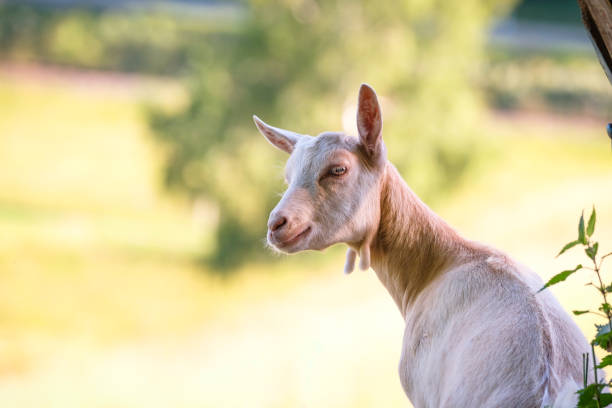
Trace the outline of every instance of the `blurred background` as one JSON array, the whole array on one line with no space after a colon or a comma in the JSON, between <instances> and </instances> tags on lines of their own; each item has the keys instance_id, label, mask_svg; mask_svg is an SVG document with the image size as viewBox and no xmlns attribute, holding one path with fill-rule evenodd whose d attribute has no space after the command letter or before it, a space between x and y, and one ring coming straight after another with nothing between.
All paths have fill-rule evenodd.
<instances>
[{"instance_id":1,"label":"blurred background","mask_svg":"<svg viewBox=\"0 0 612 408\"><path fill-rule=\"evenodd\" d=\"M254 113L273 125L315 135L324 130L352 130L358 85L369 82L382 98L388 153L407 181L428 204L466 236L495 245L531 267L545 279L584 260L578 252L553 258L565 243L574 239L579 212L596 205L601 250L612 251L612 155L604 124L612 120L612 90L598 62L573 0L378 0L252 0L237 1L0 0L0 400L5 407L409 407L396 374L404 325L398 311L372 271L342 275L344 247L281 258L264 247L266 219L283 189L282 170L286 157L269 146L250 121ZM582 287L587 276L575 276L553 290L567 309L582 309L598 300L591 288ZM579 325L591 336L592 319L580 317Z\"/></svg>"}]
</instances>

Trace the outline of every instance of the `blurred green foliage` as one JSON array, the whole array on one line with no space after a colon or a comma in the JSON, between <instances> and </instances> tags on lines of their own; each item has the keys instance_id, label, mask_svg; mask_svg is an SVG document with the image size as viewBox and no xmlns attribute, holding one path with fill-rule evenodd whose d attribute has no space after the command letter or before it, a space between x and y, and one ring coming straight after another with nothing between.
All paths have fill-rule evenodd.
<instances>
[{"instance_id":1,"label":"blurred green foliage","mask_svg":"<svg viewBox=\"0 0 612 408\"><path fill-rule=\"evenodd\" d=\"M612 97L607 80L592 51L571 53L554 51L544 52L537 52L513 49L504 49L490 51L486 69L487 74L479 81L487 100L488 105L501 110L515 110L552 111L564 114L580 114L607 119L612 108Z\"/></svg>"},{"instance_id":2,"label":"blurred green foliage","mask_svg":"<svg viewBox=\"0 0 612 408\"><path fill-rule=\"evenodd\" d=\"M195 69L191 78L192 102L181 114L169 116L157 114L152 117L153 128L171 148L167 168L167 184L213 199L221 209L215 265L230 266L256 251L260 252L268 213L277 199L274 193L282 191L280 166L285 158L266 144L256 133L250 117L254 113L274 125L309 134L340 128L343 111L354 102L359 84L368 81L383 98L385 137L391 158L416 191L428 200L455 184L478 150L473 127L479 116L481 100L471 83L481 60L486 25L494 14L506 10L496 1L471 0L458 3L431 0L389 1L374 2L346 0L319 2L312 0L253 0L245 4L248 9L245 20L237 32L226 38L205 43L191 57Z\"/></svg>"},{"instance_id":3,"label":"blurred green foliage","mask_svg":"<svg viewBox=\"0 0 612 408\"><path fill-rule=\"evenodd\" d=\"M558 23L578 25L582 25L578 3L576 0L522 0L517 3L517 6L512 13L517 19L534 21L539 22Z\"/></svg>"},{"instance_id":4,"label":"blurred green foliage","mask_svg":"<svg viewBox=\"0 0 612 408\"><path fill-rule=\"evenodd\" d=\"M142 9L76 7L51 7L10 2L0 5L0 57L25 61L32 61L87 68L169 75L185 73L188 68L190 49L206 42L210 38L235 29L234 21L239 16L223 8L195 16L175 15L153 7Z\"/></svg>"},{"instance_id":5,"label":"blurred green foliage","mask_svg":"<svg viewBox=\"0 0 612 408\"><path fill-rule=\"evenodd\" d=\"M194 198L204 198L219 208L216 247L209 261L223 270L240 264L246 257L261 256L267 216L283 188L281 170L285 157L268 146L255 130L250 116L255 113L273 125L308 134L340 129L349 116L360 82L370 82L382 98L385 121L385 137L390 157L414 189L426 200L434 199L457 183L482 146L476 131L482 110L481 95L475 85L482 65L486 29L493 16L506 12L512 0L467 0L455 3L438 0L369 1L339 0L252 0L234 4L233 13L178 17L158 12L128 12L124 10L52 10L5 4L0 11L1 51L8 56L86 67L178 75L186 79L191 98L183 111L171 114L151 109L150 124L167 151L165 185Z\"/></svg>"}]
</instances>

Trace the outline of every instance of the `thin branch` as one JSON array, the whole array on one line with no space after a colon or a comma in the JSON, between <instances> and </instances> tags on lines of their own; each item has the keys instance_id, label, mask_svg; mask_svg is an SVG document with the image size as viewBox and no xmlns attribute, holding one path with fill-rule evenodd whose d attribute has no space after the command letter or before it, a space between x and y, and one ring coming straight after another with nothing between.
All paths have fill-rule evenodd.
<instances>
[{"instance_id":1,"label":"thin branch","mask_svg":"<svg viewBox=\"0 0 612 408\"><path fill-rule=\"evenodd\" d=\"M596 291L602 295L604 294L601 288L602 287L600 287L595 284L591 284L591 285ZM607 304L607 300L604 299L604 300ZM610 326L611 328L612 326L612 325ZM587 286L589 285L584 285Z\"/></svg>"},{"instance_id":2,"label":"thin branch","mask_svg":"<svg viewBox=\"0 0 612 408\"><path fill-rule=\"evenodd\" d=\"M609 253L608 253L602 256L600 259L599 266L598 264L597 268L600 269L602 265L605 258L609 256L612 256L612 252L611 252ZM597 265L595 261L594 263Z\"/></svg>"}]
</instances>

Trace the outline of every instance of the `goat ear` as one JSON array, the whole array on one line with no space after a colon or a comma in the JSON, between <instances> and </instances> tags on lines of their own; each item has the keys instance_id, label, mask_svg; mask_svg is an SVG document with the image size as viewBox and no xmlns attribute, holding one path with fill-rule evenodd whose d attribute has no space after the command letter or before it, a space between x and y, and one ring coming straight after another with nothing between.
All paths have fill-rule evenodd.
<instances>
[{"instance_id":1,"label":"goat ear","mask_svg":"<svg viewBox=\"0 0 612 408\"><path fill-rule=\"evenodd\" d=\"M261 134L273 145L279 149L291 154L301 135L290 131L269 126L255 115L253 115L254 122Z\"/></svg>"},{"instance_id":2,"label":"goat ear","mask_svg":"<svg viewBox=\"0 0 612 408\"><path fill-rule=\"evenodd\" d=\"M363 145L370 156L375 156L380 150L382 135L382 115L375 91L365 83L361 85L359 92L357 115L357 127L361 144Z\"/></svg>"}]
</instances>

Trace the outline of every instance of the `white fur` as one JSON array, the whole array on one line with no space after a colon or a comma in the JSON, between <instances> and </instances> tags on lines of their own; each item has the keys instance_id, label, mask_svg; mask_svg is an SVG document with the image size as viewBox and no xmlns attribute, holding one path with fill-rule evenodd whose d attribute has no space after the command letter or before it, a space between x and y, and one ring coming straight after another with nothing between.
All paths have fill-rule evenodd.
<instances>
[{"instance_id":1,"label":"white fur","mask_svg":"<svg viewBox=\"0 0 612 408\"><path fill-rule=\"evenodd\" d=\"M345 274L349 274L353 272L355 264L355 262L357 254L352 248L348 248L346 254L346 258L344 272Z\"/></svg>"},{"instance_id":2,"label":"white fur","mask_svg":"<svg viewBox=\"0 0 612 408\"><path fill-rule=\"evenodd\" d=\"M404 391L416 408L461 407L543 407L552 403L556 407L575 406L575 392L582 379L582 354L591 349L577 326L549 291L535 294L543 284L538 276L500 251L462 237L428 208L410 189L387 160L382 135L382 116L374 91L366 85L361 85L357 118L359 137L355 138L338 133L324 133L315 138L271 127L256 119L258 129L276 146L291 153L285 169L289 187L270 216L268 238L271 245L286 253L310 249L323 249L340 241L349 245L344 271L351 273L358 253L360 270L372 267L396 303L406 323L399 373ZM331 175L329 169L340 167L348 170L339 177Z\"/></svg>"}]
</instances>

